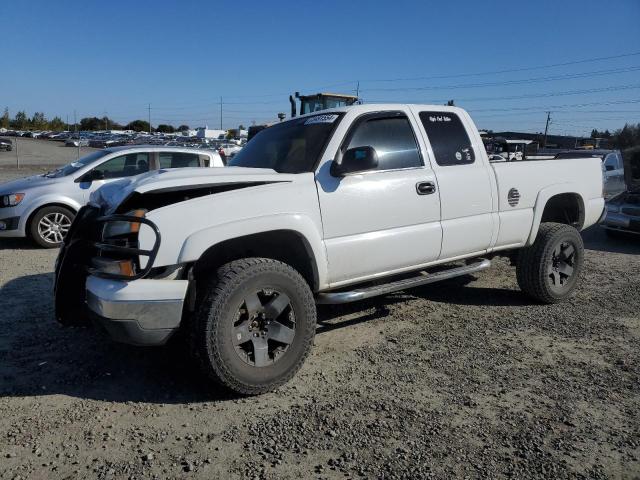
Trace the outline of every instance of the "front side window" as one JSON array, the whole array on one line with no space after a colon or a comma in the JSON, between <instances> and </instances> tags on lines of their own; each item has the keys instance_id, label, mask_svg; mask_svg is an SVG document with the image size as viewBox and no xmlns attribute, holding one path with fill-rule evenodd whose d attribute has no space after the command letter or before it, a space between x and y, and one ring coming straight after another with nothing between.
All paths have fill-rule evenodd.
<instances>
[{"instance_id":1,"label":"front side window","mask_svg":"<svg viewBox=\"0 0 640 480\"><path fill-rule=\"evenodd\" d=\"M389 117L376 117L365 120L356 126L346 149L368 146L375 148L378 158L378 170L387 170L420 167L422 163L415 137L408 118L403 115Z\"/></svg>"},{"instance_id":2,"label":"front side window","mask_svg":"<svg viewBox=\"0 0 640 480\"><path fill-rule=\"evenodd\" d=\"M170 168L200 167L199 155L190 153L174 152L161 152L159 155L159 165L161 169Z\"/></svg>"},{"instance_id":3,"label":"front side window","mask_svg":"<svg viewBox=\"0 0 640 480\"><path fill-rule=\"evenodd\" d=\"M475 160L475 155L467 132L459 117L455 114L450 112L420 112L419 116L423 125L432 148L437 165L446 166L472 164Z\"/></svg>"},{"instance_id":4,"label":"front side window","mask_svg":"<svg viewBox=\"0 0 640 480\"><path fill-rule=\"evenodd\" d=\"M132 176L144 173L149 171L149 153L132 153L130 154L124 155L111 159L96 167L94 170L102 173L104 179L108 179L126 177Z\"/></svg>"}]
</instances>

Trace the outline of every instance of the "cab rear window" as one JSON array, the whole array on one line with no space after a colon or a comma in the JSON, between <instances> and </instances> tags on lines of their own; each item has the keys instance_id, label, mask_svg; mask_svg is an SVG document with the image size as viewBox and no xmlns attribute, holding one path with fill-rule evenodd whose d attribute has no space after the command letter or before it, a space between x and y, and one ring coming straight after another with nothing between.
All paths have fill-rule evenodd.
<instances>
[{"instance_id":1,"label":"cab rear window","mask_svg":"<svg viewBox=\"0 0 640 480\"><path fill-rule=\"evenodd\" d=\"M426 112L420 112L419 116L425 130L433 151L435 158L437 164L441 166L449 166L471 164L475 162L475 155L469 138L465 128L460 119L456 114L449 112L437 112L430 111Z\"/></svg>"}]
</instances>

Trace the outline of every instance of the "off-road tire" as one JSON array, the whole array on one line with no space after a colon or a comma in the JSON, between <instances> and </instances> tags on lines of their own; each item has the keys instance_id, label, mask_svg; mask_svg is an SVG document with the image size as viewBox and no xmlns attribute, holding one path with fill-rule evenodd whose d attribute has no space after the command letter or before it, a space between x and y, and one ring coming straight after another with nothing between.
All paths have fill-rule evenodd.
<instances>
[{"instance_id":1,"label":"off-road tire","mask_svg":"<svg viewBox=\"0 0 640 480\"><path fill-rule=\"evenodd\" d=\"M265 258L245 258L228 263L219 268L204 288L204 293L189 328L193 351L202 369L211 380L231 391L244 395L257 395L273 390L289 381L301 367L312 348L316 325L316 308L314 298L307 282L294 268L282 262ZM232 332L236 313L247 293L256 288L276 288L285 292L291 301L290 305L295 315L295 336L289 348L277 362L268 366L258 367L244 363L234 349Z\"/></svg>"},{"instance_id":2,"label":"off-road tire","mask_svg":"<svg viewBox=\"0 0 640 480\"><path fill-rule=\"evenodd\" d=\"M574 292L579 282L584 258L584 247L582 238L576 229L568 225L556 223L541 223L535 242L530 246L520 250L516 267L517 281L521 290L531 297L543 303L557 303L566 299ZM575 247L575 257L573 261L573 272L565 288L554 288L553 281L549 276L548 269L553 257L553 252L557 245L565 241Z\"/></svg>"},{"instance_id":3,"label":"off-road tire","mask_svg":"<svg viewBox=\"0 0 640 480\"><path fill-rule=\"evenodd\" d=\"M38 225L45 216L54 214L63 214L69 221L69 227L75 217L75 213L69 209L64 207L53 205L55 206L50 206L44 207L36 211L31 218L28 225L30 239L39 246L45 248L59 248L63 242L49 242L42 238L38 229Z\"/></svg>"}]
</instances>

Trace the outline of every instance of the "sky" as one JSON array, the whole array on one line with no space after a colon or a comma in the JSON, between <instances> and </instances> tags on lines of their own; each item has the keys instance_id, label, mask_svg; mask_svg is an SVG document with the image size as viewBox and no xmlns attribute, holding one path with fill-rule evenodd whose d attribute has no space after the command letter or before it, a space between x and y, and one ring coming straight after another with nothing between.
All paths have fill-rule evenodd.
<instances>
[{"instance_id":1,"label":"sky","mask_svg":"<svg viewBox=\"0 0 640 480\"><path fill-rule=\"evenodd\" d=\"M592 128L616 130L626 123L640 123L640 0L595 1L591 0L538 0L534 2L458 0L434 1L250 1L240 2L183 0L73 1L0 1L0 44L3 52L0 70L0 108L8 107L12 116L19 110L67 118L106 115L122 123L147 118L150 104L152 125L164 124L219 127L221 97L223 128L275 120L278 112L289 113L288 95L294 92L309 93L328 91L359 94L365 103L389 102L442 104L451 99L469 111L480 129L538 132L544 130L547 111L551 111L550 134L587 135Z\"/></svg>"}]
</instances>

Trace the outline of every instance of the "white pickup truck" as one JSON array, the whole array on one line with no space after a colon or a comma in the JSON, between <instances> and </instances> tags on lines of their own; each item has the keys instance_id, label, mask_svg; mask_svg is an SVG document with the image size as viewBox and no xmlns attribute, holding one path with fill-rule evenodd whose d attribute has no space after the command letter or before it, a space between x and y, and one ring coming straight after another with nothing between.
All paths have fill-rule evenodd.
<instances>
[{"instance_id":1,"label":"white pickup truck","mask_svg":"<svg viewBox=\"0 0 640 480\"><path fill-rule=\"evenodd\" d=\"M584 249L579 231L599 221L604 213L601 161L597 158L490 163L477 130L468 114L460 108L429 105L358 105L301 116L262 130L225 168L160 171L101 187L76 217L56 263L56 316L63 324L78 324L90 316L116 340L141 345L161 345L180 329L185 330L205 373L219 384L243 394L263 393L288 381L300 367L311 349L316 327L316 303L348 303L489 268L491 255L509 255L515 262L520 289L538 301L552 303L566 298L575 289L583 264Z\"/></svg>"}]
</instances>

